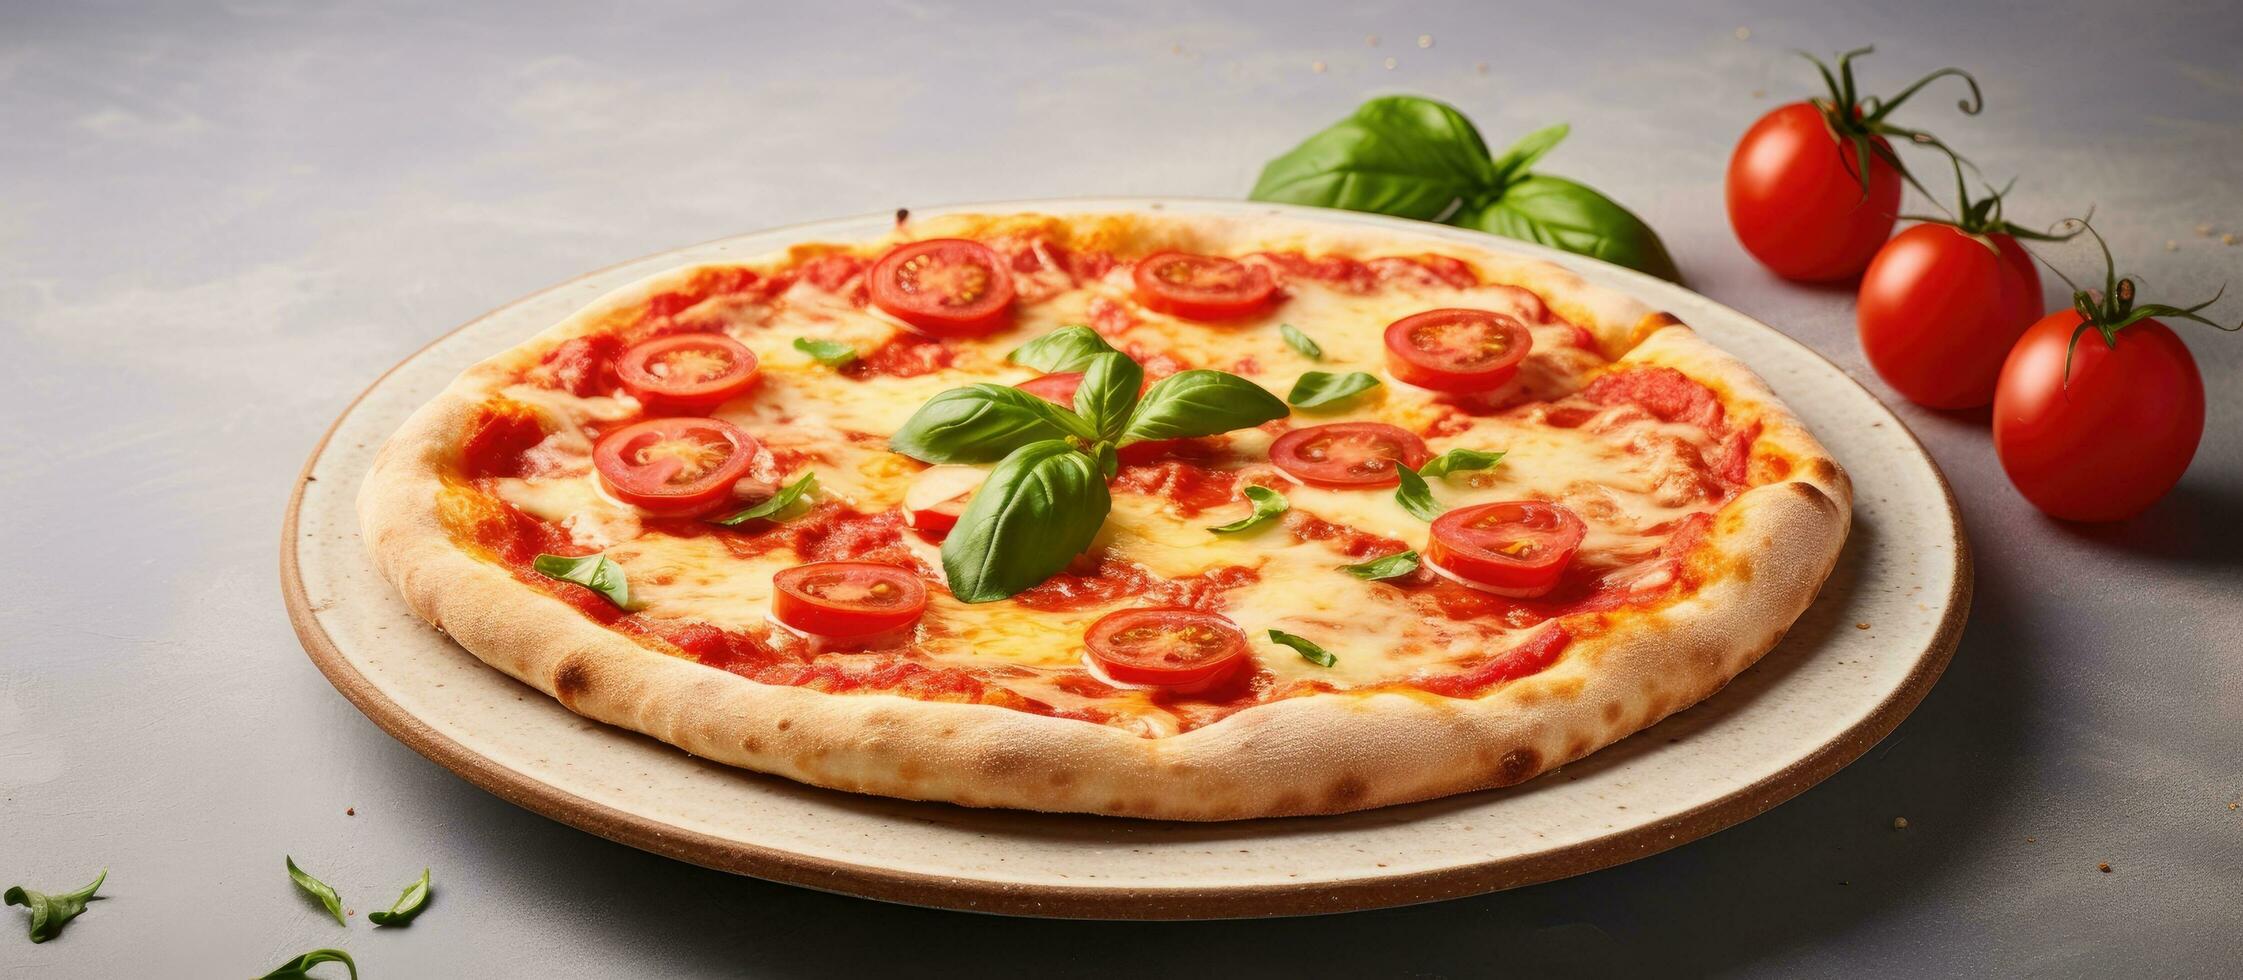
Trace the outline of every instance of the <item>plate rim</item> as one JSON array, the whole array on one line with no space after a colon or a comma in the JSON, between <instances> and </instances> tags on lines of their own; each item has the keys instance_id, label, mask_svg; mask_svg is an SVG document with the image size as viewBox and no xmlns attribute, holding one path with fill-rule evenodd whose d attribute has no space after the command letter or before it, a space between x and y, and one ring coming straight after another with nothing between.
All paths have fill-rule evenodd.
<instances>
[{"instance_id":1,"label":"plate rim","mask_svg":"<svg viewBox=\"0 0 2243 980\"><path fill-rule=\"evenodd\" d=\"M1856 760L1893 731L1918 705L1950 663L1967 621L1974 589L1974 563L1952 486L1913 430L1844 369L1788 334L1713 299L1632 269L1503 238L1502 247L1561 261L1593 263L1660 290L1679 290L1767 331L1827 366L1881 407L1925 461L1947 504L1954 559L1946 613L1906 677L1861 720L1787 766L1712 800L1661 818L1552 850L1466 865L1341 881L1184 887L1175 889L1006 883L891 869L819 857L690 830L578 796L488 758L405 710L352 664L319 622L300 571L299 520L305 492L336 431L390 376L444 342L503 311L626 266L739 238L782 235L815 227L879 220L884 211L753 230L626 259L509 300L438 335L382 372L343 407L313 446L291 489L281 530L280 585L289 621L311 661L339 692L383 731L431 761L514 805L603 838L698 866L834 893L919 906L1032 917L1155 920L1242 918L1333 913L1391 907L1476 895L1588 873L1659 853L1746 821L1798 795ZM1100 206L1158 210L1168 203L1248 209L1395 226L1435 237L1493 238L1461 229L1359 213L1224 199L1164 196L1063 198L955 204L924 208L922 212L1092 210Z\"/></svg>"}]
</instances>

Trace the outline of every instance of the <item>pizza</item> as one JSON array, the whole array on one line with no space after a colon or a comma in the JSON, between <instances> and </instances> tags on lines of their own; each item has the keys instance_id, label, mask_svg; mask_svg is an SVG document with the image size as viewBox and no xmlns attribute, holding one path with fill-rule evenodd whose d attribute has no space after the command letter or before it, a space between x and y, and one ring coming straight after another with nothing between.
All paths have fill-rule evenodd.
<instances>
[{"instance_id":1,"label":"pizza","mask_svg":"<svg viewBox=\"0 0 2243 980\"><path fill-rule=\"evenodd\" d=\"M650 735L702 757L827 788L960 804L1199 821L1342 812L1519 783L1597 750L1711 695L1776 643L1822 587L1849 528L1851 489L1842 469L1756 375L1670 315L1538 258L1383 226L1270 214L1179 214L900 214L880 241L801 243L771 256L678 268L622 289L469 369L404 424L375 460L357 505L371 558L414 610L475 656L587 717Z\"/></svg>"}]
</instances>

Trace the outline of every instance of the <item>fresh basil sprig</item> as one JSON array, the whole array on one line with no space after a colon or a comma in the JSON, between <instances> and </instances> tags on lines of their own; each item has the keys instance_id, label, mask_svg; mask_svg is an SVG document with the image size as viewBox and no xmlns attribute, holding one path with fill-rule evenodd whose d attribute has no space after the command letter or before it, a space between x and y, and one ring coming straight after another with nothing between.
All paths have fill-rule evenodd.
<instances>
[{"instance_id":1,"label":"fresh basil sprig","mask_svg":"<svg viewBox=\"0 0 2243 980\"><path fill-rule=\"evenodd\" d=\"M1248 516L1226 524L1206 528L1211 532L1221 534L1235 533L1249 530L1277 517L1287 511L1290 505L1286 497L1272 489L1257 485L1249 485L1242 491L1252 508Z\"/></svg>"},{"instance_id":2,"label":"fresh basil sprig","mask_svg":"<svg viewBox=\"0 0 2243 980\"><path fill-rule=\"evenodd\" d=\"M890 439L890 450L930 463L992 463L1029 443L1074 438L1090 441L1097 435L1080 417L1031 393L1003 385L981 383L942 392L923 404Z\"/></svg>"},{"instance_id":3,"label":"fresh basil sprig","mask_svg":"<svg viewBox=\"0 0 2243 980\"><path fill-rule=\"evenodd\" d=\"M771 497L755 505L711 522L725 526L735 526L755 520L783 520L782 516L808 493L815 491L817 484L815 471L804 473L801 477L783 487Z\"/></svg>"},{"instance_id":4,"label":"fresh basil sprig","mask_svg":"<svg viewBox=\"0 0 2243 980\"><path fill-rule=\"evenodd\" d=\"M1398 484L1394 495L1396 500L1406 511L1424 521L1431 522L1440 516L1447 509L1433 495L1429 486L1419 472L1397 461L1395 468Z\"/></svg>"},{"instance_id":5,"label":"fresh basil sprig","mask_svg":"<svg viewBox=\"0 0 2243 980\"><path fill-rule=\"evenodd\" d=\"M1434 458L1418 469L1419 474L1427 479L1443 477L1456 472L1488 469L1500 463L1507 453L1500 451L1485 451L1462 448L1456 448Z\"/></svg>"},{"instance_id":6,"label":"fresh basil sprig","mask_svg":"<svg viewBox=\"0 0 2243 980\"><path fill-rule=\"evenodd\" d=\"M1329 668L1336 665L1336 656L1314 642L1300 636L1275 629L1270 629L1267 634L1273 642L1290 647L1298 652L1302 658L1323 667Z\"/></svg>"},{"instance_id":7,"label":"fresh basil sprig","mask_svg":"<svg viewBox=\"0 0 2243 980\"><path fill-rule=\"evenodd\" d=\"M1280 335L1288 345L1301 354L1311 360L1322 360L1323 352L1320 346L1303 332L1289 323L1280 323L1279 328Z\"/></svg>"},{"instance_id":8,"label":"fresh basil sprig","mask_svg":"<svg viewBox=\"0 0 2243 980\"><path fill-rule=\"evenodd\" d=\"M398 901L388 910L369 912L369 918L378 927L400 927L408 925L426 906L430 893L430 871L426 867L421 877L405 888Z\"/></svg>"},{"instance_id":9,"label":"fresh basil sprig","mask_svg":"<svg viewBox=\"0 0 2243 980\"><path fill-rule=\"evenodd\" d=\"M1340 566L1342 570L1361 579L1372 581L1401 577L1416 571L1420 563L1420 555L1412 549L1360 563Z\"/></svg>"},{"instance_id":10,"label":"fresh basil sprig","mask_svg":"<svg viewBox=\"0 0 2243 980\"><path fill-rule=\"evenodd\" d=\"M1117 440L1139 401L1139 393L1143 383L1143 368L1121 353L1105 353L1094 356L1083 369L1083 376L1075 392L1074 411L1093 431L1095 439L1110 442Z\"/></svg>"},{"instance_id":11,"label":"fresh basil sprig","mask_svg":"<svg viewBox=\"0 0 2243 980\"><path fill-rule=\"evenodd\" d=\"M1083 371L1094 357L1102 354L1119 353L1104 338L1087 326L1077 324L1064 326L1027 342L1007 355L1007 360L1046 373L1057 373Z\"/></svg>"},{"instance_id":12,"label":"fresh basil sprig","mask_svg":"<svg viewBox=\"0 0 2243 980\"><path fill-rule=\"evenodd\" d=\"M1529 134L1499 158L1493 156L1473 124L1456 108L1421 96L1386 96L1365 102L1349 117L1320 132L1266 165L1250 195L1252 199L1347 209L1440 222L1539 243L1623 265L1674 281L1680 275L1659 237L1640 218L1593 189L1563 178L1529 172L1529 168L1569 133L1564 123Z\"/></svg>"},{"instance_id":13,"label":"fresh basil sprig","mask_svg":"<svg viewBox=\"0 0 2243 980\"><path fill-rule=\"evenodd\" d=\"M315 980L308 971L322 963L339 962L345 965L351 980L357 980L355 963L346 951L332 948L323 948L304 953L280 965L256 980Z\"/></svg>"},{"instance_id":14,"label":"fresh basil sprig","mask_svg":"<svg viewBox=\"0 0 2243 980\"><path fill-rule=\"evenodd\" d=\"M7 905L20 905L30 911L29 938L34 943L42 943L57 936L67 923L82 913L107 877L104 868L92 883L72 892L51 894L28 889L20 885L9 887L2 897Z\"/></svg>"},{"instance_id":15,"label":"fresh basil sprig","mask_svg":"<svg viewBox=\"0 0 2243 980\"><path fill-rule=\"evenodd\" d=\"M1110 509L1111 499L1099 461L1062 440L1048 440L1021 447L1003 459L973 496L940 550L950 591L962 602L977 603L1006 598L1043 581L1089 547Z\"/></svg>"},{"instance_id":16,"label":"fresh basil sprig","mask_svg":"<svg viewBox=\"0 0 2243 980\"><path fill-rule=\"evenodd\" d=\"M598 592L619 608L627 610L637 609L630 597L627 578L621 566L601 553L580 557L540 554L533 560L533 569L548 578L580 585Z\"/></svg>"},{"instance_id":17,"label":"fresh basil sprig","mask_svg":"<svg viewBox=\"0 0 2243 980\"><path fill-rule=\"evenodd\" d=\"M1215 370L1195 369L1178 373L1155 383L1136 406L1119 441L1121 445L1144 441L1206 436L1254 426L1289 415L1286 405L1263 387L1238 376Z\"/></svg>"},{"instance_id":18,"label":"fresh basil sprig","mask_svg":"<svg viewBox=\"0 0 2243 980\"><path fill-rule=\"evenodd\" d=\"M346 925L339 897L333 888L298 867L293 861L292 857L284 856L288 873L291 878L298 887L321 902L326 909L339 925Z\"/></svg>"},{"instance_id":19,"label":"fresh basil sprig","mask_svg":"<svg viewBox=\"0 0 2243 980\"><path fill-rule=\"evenodd\" d=\"M839 368L857 360L861 357L854 348L849 345L839 342L798 337L791 343L794 348L808 355L825 366Z\"/></svg>"},{"instance_id":20,"label":"fresh basil sprig","mask_svg":"<svg viewBox=\"0 0 2243 980\"><path fill-rule=\"evenodd\" d=\"M1293 407L1306 408L1327 407L1350 399L1380 385L1379 379L1370 374L1358 371L1339 374L1317 371L1302 373L1286 399Z\"/></svg>"}]
</instances>

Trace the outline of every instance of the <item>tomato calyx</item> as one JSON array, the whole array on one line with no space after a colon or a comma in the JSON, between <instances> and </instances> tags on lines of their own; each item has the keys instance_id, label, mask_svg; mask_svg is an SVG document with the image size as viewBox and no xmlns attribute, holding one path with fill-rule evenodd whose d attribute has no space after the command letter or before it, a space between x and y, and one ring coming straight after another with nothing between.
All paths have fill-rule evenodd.
<instances>
[{"instance_id":1,"label":"tomato calyx","mask_svg":"<svg viewBox=\"0 0 2243 980\"><path fill-rule=\"evenodd\" d=\"M1974 201L1971 197L1963 171L1965 160L1950 151L1948 155L1956 181L1956 209L1947 217L1903 214L1904 219L1949 226L1998 253L1999 248L1992 236L2001 235L2015 239L2042 242L2062 242L2077 237L2085 227L2061 233L2028 229L2007 220L2003 214L2004 199L2015 183L2015 177L1999 189L1985 183L1987 196Z\"/></svg>"},{"instance_id":2,"label":"tomato calyx","mask_svg":"<svg viewBox=\"0 0 2243 980\"><path fill-rule=\"evenodd\" d=\"M1958 68L1948 67L1927 74L1889 99L1859 94L1852 70L1852 60L1874 52L1871 46L1840 53L1834 67L1803 51L1799 54L1815 65L1827 87L1827 97L1809 100L1822 115L1835 140L1852 145L1857 180L1866 200L1870 192L1872 155L1891 166L1918 191L1924 190L1890 147L1879 141L1878 137L1897 138L1953 154L1937 137L1923 131L1901 127L1887 120L1891 113L1929 84L1943 77L1959 77L1969 88L1969 97L1958 101L1957 108L1967 115L1977 115L1983 108L1983 97L1975 77Z\"/></svg>"},{"instance_id":3,"label":"tomato calyx","mask_svg":"<svg viewBox=\"0 0 2243 980\"><path fill-rule=\"evenodd\" d=\"M2116 349L2120 332L2146 319L2157 317L2186 319L2229 332L2243 331L2243 323L2229 326L2200 315L2201 311L2219 301L2224 295L2224 285L2209 299L2188 307L2154 303L2137 303L2136 281L2132 275L2122 276L2116 272L2115 260L2104 238L2093 229L2087 217L2065 219L2058 226L2077 225L2074 235L2084 231L2096 242L2105 263L2106 281L2102 291L2083 289L2062 271L2051 264L2048 268L2073 290L2073 309L2081 319L2067 343L2063 383L2068 390L2072 373L2073 354L2081 337L2091 330L2099 334L2108 348Z\"/></svg>"}]
</instances>

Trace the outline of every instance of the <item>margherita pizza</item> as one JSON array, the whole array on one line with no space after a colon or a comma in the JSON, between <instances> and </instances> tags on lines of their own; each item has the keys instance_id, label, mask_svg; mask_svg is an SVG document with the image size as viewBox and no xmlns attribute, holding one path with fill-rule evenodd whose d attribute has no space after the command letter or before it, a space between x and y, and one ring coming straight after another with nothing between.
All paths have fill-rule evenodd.
<instances>
[{"instance_id":1,"label":"margherita pizza","mask_svg":"<svg viewBox=\"0 0 2243 980\"><path fill-rule=\"evenodd\" d=\"M380 455L359 499L364 535L377 564L415 610L486 662L587 715L725 763L838 789L974 805L1200 820L1339 812L1517 783L1607 745L1713 693L1777 642L1827 577L1849 526L1850 488L1842 470L1755 375L1673 318L1537 259L1355 224L1153 213L900 218L883 241L803 244L762 260L681 268L627 288L472 368L407 422Z\"/></svg>"}]
</instances>

